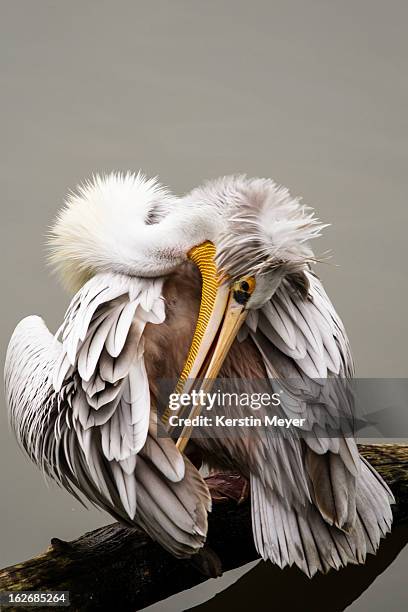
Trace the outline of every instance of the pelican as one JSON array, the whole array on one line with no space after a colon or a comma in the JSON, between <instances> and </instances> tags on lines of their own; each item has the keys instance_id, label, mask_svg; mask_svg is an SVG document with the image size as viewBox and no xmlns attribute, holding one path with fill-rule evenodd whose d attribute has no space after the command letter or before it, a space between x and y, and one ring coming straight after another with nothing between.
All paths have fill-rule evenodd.
<instances>
[{"instance_id":1,"label":"pelican","mask_svg":"<svg viewBox=\"0 0 408 612\"><path fill-rule=\"evenodd\" d=\"M356 442L347 433L330 436L325 433L329 417L349 400L335 382L352 377L354 369L346 332L312 267L317 262L309 243L324 229L312 210L270 179L230 176L210 181L180 198L142 173L113 174L94 177L69 195L51 231L51 261L72 298L59 331L53 335L39 316L28 316L17 325L8 348L5 367L5 382L10 422L20 445L43 473L81 499L85 498L124 523L140 527L176 557L194 557L205 545L211 496L193 455L200 452L201 461L213 469L238 472L249 486L255 546L262 557L282 567L296 565L308 576L365 560L367 553L374 553L391 526L393 496L383 480L358 453ZM193 380L207 381L216 379L269 380L272 389L278 379L284 380L286 398L281 407L283 415L304 417L308 435L241 434L236 436L196 436L193 427L186 424L176 439L169 435L168 412L158 414L159 380L178 379L177 390L190 389ZM187 408L188 416L198 414L196 406ZM327 419L318 420L316 406Z\"/></svg>"}]
</instances>

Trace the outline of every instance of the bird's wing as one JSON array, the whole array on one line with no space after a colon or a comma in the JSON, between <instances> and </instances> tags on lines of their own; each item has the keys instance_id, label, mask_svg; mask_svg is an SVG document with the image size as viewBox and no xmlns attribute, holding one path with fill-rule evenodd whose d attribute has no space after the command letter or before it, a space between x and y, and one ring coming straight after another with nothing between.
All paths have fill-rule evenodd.
<instances>
[{"instance_id":1,"label":"bird's wing","mask_svg":"<svg viewBox=\"0 0 408 612\"><path fill-rule=\"evenodd\" d=\"M255 539L260 553L282 565L295 562L308 573L342 565L346 559L356 561L377 548L380 537L389 530L392 518L390 507L391 493L380 477L370 471L360 458L352 435L353 413L353 396L347 381L354 372L348 340L343 326L318 278L308 271L304 278L308 291L305 297L285 280L271 300L248 320L247 329L242 333L249 335L257 348L274 391L282 390L280 409L284 418L306 418L303 430L297 433L268 432L250 445L249 460L251 471L252 507Z\"/></svg>"},{"instance_id":2,"label":"bird's wing","mask_svg":"<svg viewBox=\"0 0 408 612\"><path fill-rule=\"evenodd\" d=\"M10 420L19 441L31 458L43 471L76 495L77 488L93 503L104 508L120 520L142 524L151 534L176 555L188 554L202 546L207 529L208 491L198 472L179 452L172 441L159 434L156 415L151 411L149 385L143 357L143 332L147 323L159 324L165 319L165 308L162 296L162 279L141 279L115 274L106 273L97 275L87 282L73 298L56 337L52 336L40 317L28 317L18 325L11 339L6 359L5 378Z\"/></svg>"},{"instance_id":3,"label":"bird's wing","mask_svg":"<svg viewBox=\"0 0 408 612\"><path fill-rule=\"evenodd\" d=\"M259 474L270 486L286 496L290 495L301 500L310 495L310 477L305 466L304 453L312 451L313 456L324 456L329 451L340 456L351 473L355 474L359 465L359 458L354 440L350 437L353 420L353 397L348 381L354 370L348 340L343 326L320 282L311 272L306 272L308 294L305 298L287 282L283 282L270 301L259 310L251 311L238 337L240 341L252 342L255 347L255 358L262 363L273 393L279 393L280 405L275 411L279 417L305 419L303 427L287 431L276 429L273 435L252 436L254 442L246 446L252 453L248 459L252 474L265 463L265 457L270 459L270 473ZM261 407L256 416L271 416L271 408ZM239 444L241 439L237 436L230 439L229 444ZM260 388L255 381L248 381L249 387Z\"/></svg>"},{"instance_id":4,"label":"bird's wing","mask_svg":"<svg viewBox=\"0 0 408 612\"><path fill-rule=\"evenodd\" d=\"M330 518L331 522L339 521L341 527L347 516L346 500L335 500L334 491L337 472L342 472L341 479L353 479L358 472L360 461L354 440L350 437L353 414L353 398L347 379L353 375L353 364L348 341L344 328L318 278L310 272L305 272L308 292L306 297L290 285L290 281L283 281L271 300L251 318L248 324L248 332L259 352L274 392L281 392L280 417L305 419L303 427L299 428L300 437L289 434L285 440L279 433L267 441L268 447L278 454L282 468L277 479L284 478L286 485L275 481L275 486L288 493L287 483L292 483L294 497L316 497L315 501ZM338 466L330 478L330 463L335 455ZM328 480L326 488L321 485L326 476Z\"/></svg>"}]
</instances>

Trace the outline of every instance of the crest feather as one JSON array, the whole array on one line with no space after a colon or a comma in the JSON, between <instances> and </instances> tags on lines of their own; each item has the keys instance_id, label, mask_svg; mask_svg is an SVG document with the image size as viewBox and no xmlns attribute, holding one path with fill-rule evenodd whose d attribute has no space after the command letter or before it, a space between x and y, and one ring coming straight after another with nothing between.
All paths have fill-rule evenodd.
<instances>
[{"instance_id":1,"label":"crest feather","mask_svg":"<svg viewBox=\"0 0 408 612\"><path fill-rule=\"evenodd\" d=\"M217 243L217 256L218 266L226 271L232 279L236 279L243 275L254 275L265 274L276 268L284 266L288 271L293 273L304 268L307 264L316 261L313 252L309 245L309 241L321 235L321 231L328 226L319 222L311 208L302 204L298 198L293 198L287 188L277 185L272 179L250 178L242 176L227 176L207 183L189 194L188 198L195 201L210 202L220 208L224 208L225 225Z\"/></svg>"}]
</instances>

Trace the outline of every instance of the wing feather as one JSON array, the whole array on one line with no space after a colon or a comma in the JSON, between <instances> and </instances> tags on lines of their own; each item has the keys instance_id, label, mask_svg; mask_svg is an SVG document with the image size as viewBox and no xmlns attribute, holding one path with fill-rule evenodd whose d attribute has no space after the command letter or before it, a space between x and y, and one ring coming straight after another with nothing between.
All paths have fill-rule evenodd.
<instances>
[{"instance_id":1,"label":"wing feather","mask_svg":"<svg viewBox=\"0 0 408 612\"><path fill-rule=\"evenodd\" d=\"M302 435L285 437L268 434L252 443L250 452L259 454L260 446L266 456L263 462L246 459L251 471L252 515L255 542L259 552L282 567L295 563L311 577L317 570L324 571L349 563L364 562L367 552L376 552L381 537L389 531L392 518L390 503L392 496L380 477L360 458L355 440L351 437L353 413L353 395L347 381L354 372L348 340L343 326L320 282L311 272L307 271L305 286L309 287L306 299L291 287L288 280L284 280L269 303L261 309L255 329L253 323L243 331L242 338L250 337L258 350L273 390L284 389L280 409L288 416L306 417Z\"/></svg>"},{"instance_id":2,"label":"wing feather","mask_svg":"<svg viewBox=\"0 0 408 612\"><path fill-rule=\"evenodd\" d=\"M82 501L79 491L92 503L105 509L118 520L142 526L167 549L179 556L190 555L204 545L206 535L209 493L206 485L197 471L180 453L171 439L159 436L157 418L150 408L150 393L143 355L143 333L147 323L161 324L166 316L162 295L162 279L140 279L105 273L97 275L85 284L72 300L56 338L52 336L41 319L30 316L18 325L10 342L6 360L5 377L10 420L20 443L32 459L44 472Z\"/></svg>"},{"instance_id":3,"label":"wing feather","mask_svg":"<svg viewBox=\"0 0 408 612\"><path fill-rule=\"evenodd\" d=\"M247 331L257 347L272 384L276 378L285 392L280 408L287 417L305 417L304 435L297 439L284 439L280 436L269 442L269 461L274 464L272 486L295 503L312 496L327 521L341 526L354 520L355 508L349 498L355 498L355 479L359 470L360 460L354 441L344 441L326 432L331 425L337 426L340 435L340 416L352 414L352 408L346 404L351 400L339 390L346 382L340 383L338 390L332 382L335 377L347 377L353 369L345 330L319 282L311 272L306 272L309 293L306 299L292 289L288 281L284 280L268 304L260 310L258 328ZM266 483L265 476L256 475Z\"/></svg>"}]
</instances>

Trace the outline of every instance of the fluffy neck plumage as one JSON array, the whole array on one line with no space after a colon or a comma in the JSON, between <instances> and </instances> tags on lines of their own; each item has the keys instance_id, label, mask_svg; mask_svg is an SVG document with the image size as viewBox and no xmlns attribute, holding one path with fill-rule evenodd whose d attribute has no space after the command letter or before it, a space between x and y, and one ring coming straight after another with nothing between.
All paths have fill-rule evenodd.
<instances>
[{"instance_id":1,"label":"fluffy neck plumage","mask_svg":"<svg viewBox=\"0 0 408 612\"><path fill-rule=\"evenodd\" d=\"M154 179L147 179L140 173L136 175L128 173L93 177L93 180L79 187L76 193L70 195L50 233L51 262L59 273L65 286L71 291L76 291L91 276L97 272L110 271L136 276L159 276L169 273L185 260L189 249L209 238L212 232L211 224L205 222L202 215L194 217L196 210L187 208Z\"/></svg>"},{"instance_id":2,"label":"fluffy neck plumage","mask_svg":"<svg viewBox=\"0 0 408 612\"><path fill-rule=\"evenodd\" d=\"M115 174L97 176L78 188L77 192L70 195L50 234L51 260L69 291L77 291L92 274L109 271L135 276L160 276L170 273L186 259L189 250L207 240L213 241L217 250L217 263L233 280L247 274L260 277L270 285L287 274L303 270L315 258L308 244L310 239L317 237L324 226L317 221L312 210L304 206L286 190L269 179L248 179L243 176L223 177L196 189L183 198L177 198L154 179L147 179L141 174Z\"/></svg>"}]
</instances>

